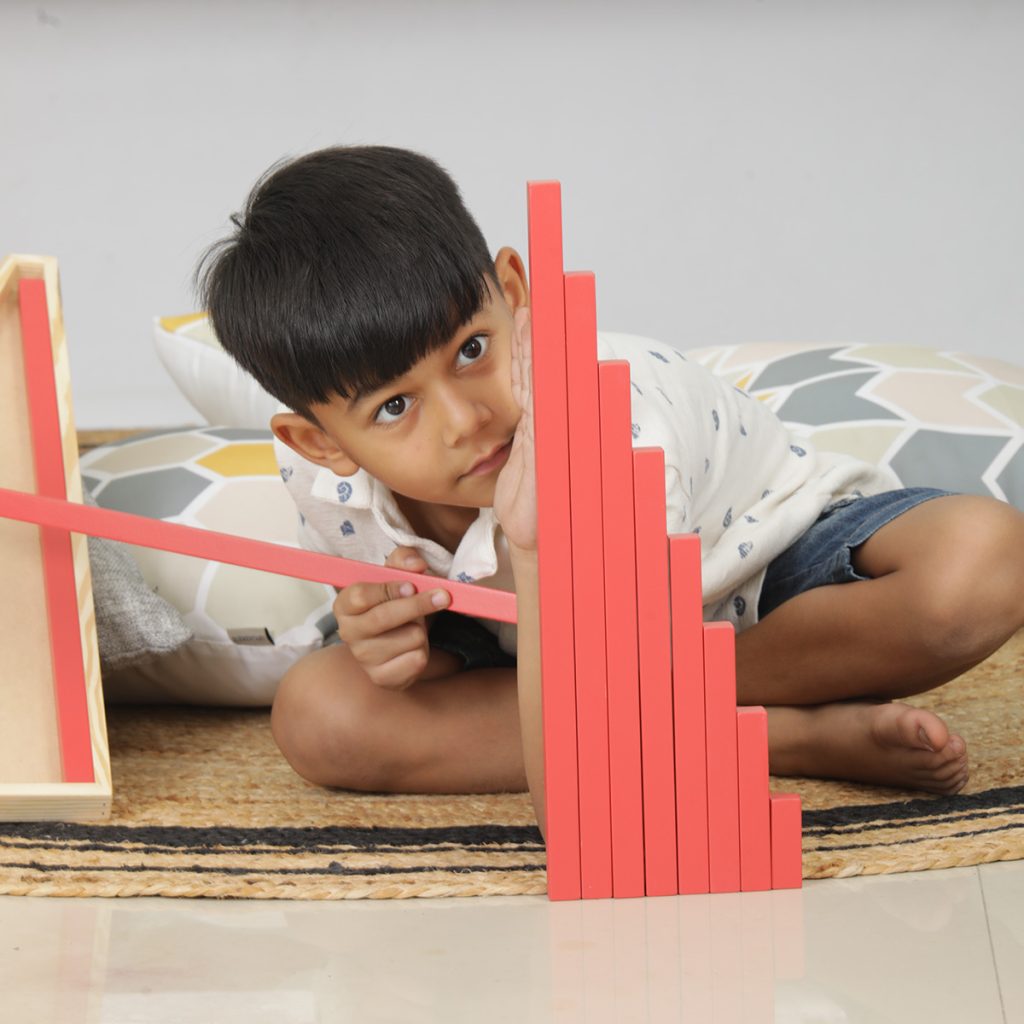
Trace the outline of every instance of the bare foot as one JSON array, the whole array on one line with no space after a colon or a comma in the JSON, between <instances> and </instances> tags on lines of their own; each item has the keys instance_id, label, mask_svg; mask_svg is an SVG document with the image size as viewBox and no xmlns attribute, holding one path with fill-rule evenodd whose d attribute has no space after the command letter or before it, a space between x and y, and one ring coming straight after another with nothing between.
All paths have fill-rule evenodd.
<instances>
[{"instance_id":1,"label":"bare foot","mask_svg":"<svg viewBox=\"0 0 1024 1024\"><path fill-rule=\"evenodd\" d=\"M951 733L941 718L931 712L900 703L846 702L809 707L772 707L768 709L771 774L840 779L951 795L961 790L969 778L966 744L961 736Z\"/></svg>"}]
</instances>

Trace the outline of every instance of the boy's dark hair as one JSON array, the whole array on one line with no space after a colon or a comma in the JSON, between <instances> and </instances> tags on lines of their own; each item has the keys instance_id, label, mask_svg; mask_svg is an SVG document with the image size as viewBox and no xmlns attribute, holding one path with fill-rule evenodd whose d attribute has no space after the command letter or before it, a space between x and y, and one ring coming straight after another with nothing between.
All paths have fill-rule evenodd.
<instances>
[{"instance_id":1,"label":"boy's dark hair","mask_svg":"<svg viewBox=\"0 0 1024 1024\"><path fill-rule=\"evenodd\" d=\"M291 409L316 422L309 406L339 396L354 400L405 374L415 363L450 340L457 329L480 310L488 297L487 279L495 279L494 265L485 241L449 175L433 161L417 153L389 146L327 148L272 167L253 188L242 214L231 217L237 232L208 249L196 269L196 284L221 344L264 388Z\"/></svg>"}]
</instances>

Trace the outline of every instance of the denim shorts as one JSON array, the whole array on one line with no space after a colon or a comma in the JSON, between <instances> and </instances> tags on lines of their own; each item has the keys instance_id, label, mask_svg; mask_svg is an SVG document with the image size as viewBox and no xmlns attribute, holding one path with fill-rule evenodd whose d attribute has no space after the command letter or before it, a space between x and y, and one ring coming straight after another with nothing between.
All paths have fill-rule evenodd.
<instances>
[{"instance_id":1,"label":"denim shorts","mask_svg":"<svg viewBox=\"0 0 1024 1024\"><path fill-rule=\"evenodd\" d=\"M939 489L918 487L891 491L871 496L846 498L826 507L808 530L769 564L758 603L758 617L762 618L785 601L816 587L866 579L854 569L851 558L852 550L866 541L879 529L913 507L931 499L953 493Z\"/></svg>"},{"instance_id":2,"label":"denim shorts","mask_svg":"<svg viewBox=\"0 0 1024 1024\"><path fill-rule=\"evenodd\" d=\"M502 668L515 667L517 663L516 657L502 650L496 636L474 618L446 610L437 613L430 626L429 643L432 648L438 648L463 658L463 671L478 668Z\"/></svg>"}]
</instances>

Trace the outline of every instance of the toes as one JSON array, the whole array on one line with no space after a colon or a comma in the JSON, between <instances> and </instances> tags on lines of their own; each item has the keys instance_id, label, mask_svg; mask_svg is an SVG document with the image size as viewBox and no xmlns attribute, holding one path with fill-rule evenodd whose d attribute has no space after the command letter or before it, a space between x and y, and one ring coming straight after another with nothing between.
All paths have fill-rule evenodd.
<instances>
[{"instance_id":1,"label":"toes","mask_svg":"<svg viewBox=\"0 0 1024 1024\"><path fill-rule=\"evenodd\" d=\"M964 770L960 770L948 778L933 775L927 779L919 782L918 787L927 792L931 792L940 795L953 795L961 791L968 781L968 773Z\"/></svg>"},{"instance_id":2,"label":"toes","mask_svg":"<svg viewBox=\"0 0 1024 1024\"><path fill-rule=\"evenodd\" d=\"M965 760L954 759L948 762L932 772L933 777L939 781L944 783L952 780L961 775L966 776L967 772L967 765Z\"/></svg>"},{"instance_id":3,"label":"toes","mask_svg":"<svg viewBox=\"0 0 1024 1024\"><path fill-rule=\"evenodd\" d=\"M914 745L937 752L942 751L946 748L950 740L949 730L941 719L930 713L915 708L907 716L911 728L916 725L914 737Z\"/></svg>"},{"instance_id":4,"label":"toes","mask_svg":"<svg viewBox=\"0 0 1024 1024\"><path fill-rule=\"evenodd\" d=\"M957 760L966 756L966 743L960 735L951 733L943 720L929 711L908 707L900 724L900 731L908 745L935 753L940 763Z\"/></svg>"},{"instance_id":5,"label":"toes","mask_svg":"<svg viewBox=\"0 0 1024 1024\"><path fill-rule=\"evenodd\" d=\"M889 744L937 753L944 751L951 739L949 731L942 719L929 711L896 703L887 706L878 716L877 722L888 735Z\"/></svg>"},{"instance_id":6,"label":"toes","mask_svg":"<svg viewBox=\"0 0 1024 1024\"><path fill-rule=\"evenodd\" d=\"M966 757L951 761L947 765L932 774L933 791L945 795L953 795L963 789L969 779L969 769Z\"/></svg>"},{"instance_id":7,"label":"toes","mask_svg":"<svg viewBox=\"0 0 1024 1024\"><path fill-rule=\"evenodd\" d=\"M936 754L933 769L942 771L946 775L966 768L968 760L966 745L962 737L954 735L942 750Z\"/></svg>"}]
</instances>

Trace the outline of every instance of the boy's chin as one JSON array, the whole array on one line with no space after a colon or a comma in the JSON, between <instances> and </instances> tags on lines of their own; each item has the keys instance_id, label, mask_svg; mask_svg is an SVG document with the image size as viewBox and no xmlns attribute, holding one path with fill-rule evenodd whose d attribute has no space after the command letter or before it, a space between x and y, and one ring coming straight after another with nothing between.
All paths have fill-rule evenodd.
<instances>
[{"instance_id":1,"label":"boy's chin","mask_svg":"<svg viewBox=\"0 0 1024 1024\"><path fill-rule=\"evenodd\" d=\"M469 510L477 510L493 507L493 493L489 498L471 499L461 499L450 502L449 507L462 508Z\"/></svg>"},{"instance_id":2,"label":"boy's chin","mask_svg":"<svg viewBox=\"0 0 1024 1024\"><path fill-rule=\"evenodd\" d=\"M412 505L422 508L438 507L436 508L476 510L493 506L494 489L492 486L486 493L482 488L479 494L450 494L442 496L434 495L415 496L393 491L394 495L400 506Z\"/></svg>"},{"instance_id":3,"label":"boy's chin","mask_svg":"<svg viewBox=\"0 0 1024 1024\"><path fill-rule=\"evenodd\" d=\"M410 494L391 489L400 505L409 504L427 509L432 506L453 509L479 510L493 507L496 484L495 480L482 478L473 481L463 477L453 489L445 494Z\"/></svg>"},{"instance_id":4,"label":"boy's chin","mask_svg":"<svg viewBox=\"0 0 1024 1024\"><path fill-rule=\"evenodd\" d=\"M461 507L469 509L479 509L489 507L493 507L496 488L496 481L485 477L473 478L464 477L459 480L457 484L445 499L439 499L437 503L446 504L451 507Z\"/></svg>"}]
</instances>

